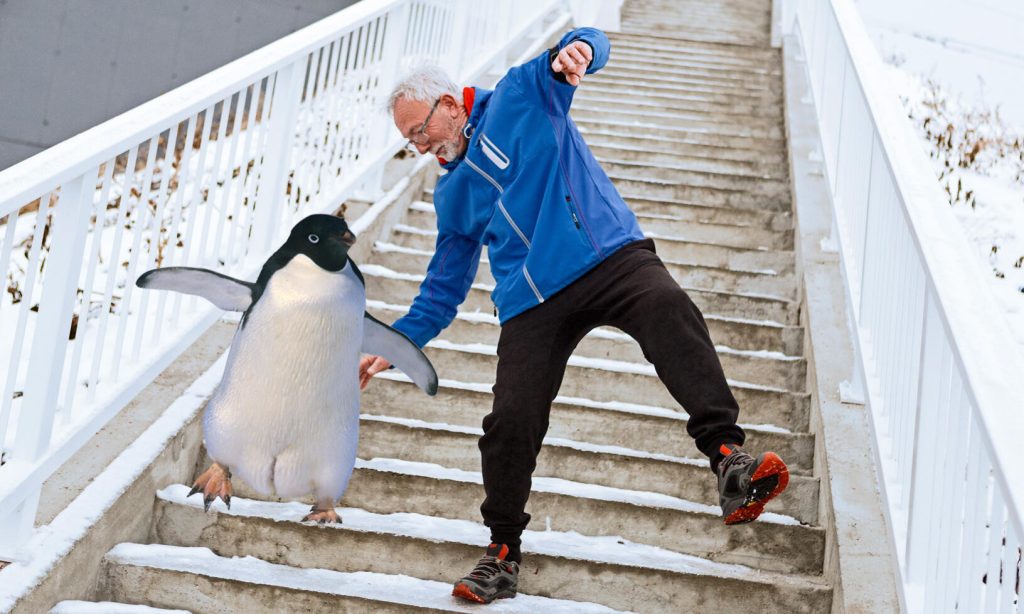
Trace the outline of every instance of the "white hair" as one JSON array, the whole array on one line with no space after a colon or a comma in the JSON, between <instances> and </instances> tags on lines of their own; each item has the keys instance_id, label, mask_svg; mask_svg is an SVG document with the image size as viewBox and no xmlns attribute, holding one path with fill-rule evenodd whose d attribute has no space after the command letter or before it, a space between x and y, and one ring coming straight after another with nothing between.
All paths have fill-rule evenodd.
<instances>
[{"instance_id":1,"label":"white hair","mask_svg":"<svg viewBox=\"0 0 1024 614\"><path fill-rule=\"evenodd\" d=\"M452 81L441 67L431 64L424 64L413 69L398 82L390 93L387 102L387 109L389 114L393 114L396 102L400 99L405 99L422 102L429 105L445 94L451 94L461 105L462 101L461 89Z\"/></svg>"}]
</instances>

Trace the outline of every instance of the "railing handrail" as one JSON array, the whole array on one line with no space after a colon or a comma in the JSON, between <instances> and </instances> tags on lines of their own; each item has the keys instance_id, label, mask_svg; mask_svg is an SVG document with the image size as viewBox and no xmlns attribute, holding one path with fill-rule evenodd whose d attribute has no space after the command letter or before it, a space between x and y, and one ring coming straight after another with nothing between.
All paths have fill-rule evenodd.
<instances>
[{"instance_id":1,"label":"railing handrail","mask_svg":"<svg viewBox=\"0 0 1024 614\"><path fill-rule=\"evenodd\" d=\"M920 141L882 71L881 60L851 0L786 0L775 9L783 31L798 36L808 64L823 146L823 161L833 202L834 222L861 365L878 380L869 379L868 397L879 455L893 459L893 447L910 446L903 459L911 467L882 464L881 471L893 546L903 575L901 588L907 607L917 610L948 602L953 590L966 591L969 599L977 599L982 581L976 557L1002 556L989 570L989 591L994 591L991 574L1016 561L1024 531L1024 464L1012 457L1024 439L1024 410L1016 385L1024 370L1024 358L1008 334L1005 316L998 310L983 268L974 258L942 191ZM895 222L902 228L888 234L914 251L910 267L902 244L883 256L869 250L869 241L880 241L876 225ZM947 538L939 550L953 557L971 557L970 562L923 564L922 551L934 551L928 542ZM949 488L935 484L937 468L928 466L928 459L956 457L944 465L956 471L944 478L955 484ZM909 356L914 388L891 388L891 382L904 374L898 359ZM968 489L984 494L979 500L941 501L934 498ZM1004 597L1013 590L1013 577L999 577ZM963 449L936 449L943 442L966 443ZM951 570L963 568L972 575L955 581ZM994 477L991 510L989 500L988 471ZM910 333L892 331L902 323L913 325ZM902 266L902 271L879 273L880 268ZM934 512L926 508L936 503L950 511ZM966 425L971 434L953 432L957 425ZM920 592L926 584L943 595ZM966 450L976 436L980 449ZM927 492L928 486L941 486L937 493ZM914 300L898 305L901 295ZM871 337L885 338L880 348ZM931 535L940 525L947 533ZM987 534L988 544L974 542ZM892 291L905 281L907 290Z\"/></svg>"},{"instance_id":2,"label":"railing handrail","mask_svg":"<svg viewBox=\"0 0 1024 614\"><path fill-rule=\"evenodd\" d=\"M943 206L947 201L913 126L901 108L898 97L881 77L881 60L867 32L866 26L851 0L831 0L858 79L874 118L884 154L892 169L919 253L938 297L938 310L969 384L968 388L984 426L984 433L997 470L996 475L1006 489L1011 516L1017 530L1024 534L1024 462L1013 463L1006 457L1009 451L1018 449L1024 439L1024 402L1019 402L1021 411L1012 415L1003 408L1022 397L1013 382L1024 374L1024 361L1011 337L1000 333L1008 328L1005 315L999 310L991 288L985 280L988 274L971 254L972 250L965 236L956 230L959 223L948 206ZM956 296L982 297L970 305ZM1001 356L1001 360L989 360L990 355Z\"/></svg>"},{"instance_id":3,"label":"railing handrail","mask_svg":"<svg viewBox=\"0 0 1024 614\"><path fill-rule=\"evenodd\" d=\"M160 127L186 118L225 98L256 78L263 77L319 48L346 30L386 13L389 9L406 0L363 0L266 45L82 132L0 172L0 217L31 200L34 194L44 192L126 150Z\"/></svg>"}]
</instances>

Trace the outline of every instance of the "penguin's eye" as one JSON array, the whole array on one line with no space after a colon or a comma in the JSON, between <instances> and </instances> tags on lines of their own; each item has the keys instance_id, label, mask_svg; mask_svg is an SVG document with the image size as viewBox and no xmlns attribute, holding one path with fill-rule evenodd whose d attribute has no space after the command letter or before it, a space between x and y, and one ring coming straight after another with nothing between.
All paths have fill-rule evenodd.
<instances>
[{"instance_id":1,"label":"penguin's eye","mask_svg":"<svg viewBox=\"0 0 1024 614\"><path fill-rule=\"evenodd\" d=\"M314 234L310 234L308 237L309 242L314 244L318 243L320 239L318 235Z\"/></svg>"}]
</instances>

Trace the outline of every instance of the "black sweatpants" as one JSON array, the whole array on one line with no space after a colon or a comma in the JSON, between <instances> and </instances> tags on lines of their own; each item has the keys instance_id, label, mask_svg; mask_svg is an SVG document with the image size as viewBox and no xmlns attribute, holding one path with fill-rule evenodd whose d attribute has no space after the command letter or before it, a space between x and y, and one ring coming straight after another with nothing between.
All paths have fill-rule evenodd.
<instances>
[{"instance_id":1,"label":"black sweatpants","mask_svg":"<svg viewBox=\"0 0 1024 614\"><path fill-rule=\"evenodd\" d=\"M687 429L700 451L717 463L720 455L717 451L721 443L743 444L745 434L736 423L739 407L727 384L724 373L700 311L670 275L655 251L653 240L646 239L623 246L595 268L541 304L507 321L502 327L497 349L498 360L492 412L483 419L484 434L479 441L486 498L480 508L486 525L491 529L491 542L508 544L516 560L519 556L520 536L531 518L524 510L531 490L531 477L549 422L550 407L559 390L568 360L579 341L593 328L606 325L619 328L637 340L646 359L651 362L671 394L689 414Z\"/></svg>"}]
</instances>

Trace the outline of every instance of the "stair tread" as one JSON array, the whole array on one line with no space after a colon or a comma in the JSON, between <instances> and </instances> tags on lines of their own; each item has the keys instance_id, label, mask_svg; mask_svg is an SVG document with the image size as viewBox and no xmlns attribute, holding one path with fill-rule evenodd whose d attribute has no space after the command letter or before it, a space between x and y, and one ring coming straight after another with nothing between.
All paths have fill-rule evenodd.
<instances>
[{"instance_id":1,"label":"stair tread","mask_svg":"<svg viewBox=\"0 0 1024 614\"><path fill-rule=\"evenodd\" d=\"M108 601L95 602L79 600L66 600L57 603L49 612L49 614L191 614L189 610L156 608L151 606L136 604L119 603Z\"/></svg>"},{"instance_id":2,"label":"stair tread","mask_svg":"<svg viewBox=\"0 0 1024 614\"><path fill-rule=\"evenodd\" d=\"M707 575L773 585L819 588L827 586L818 575L782 573L756 569L745 565L719 562L655 546L634 542L615 535L590 536L571 531L525 529L522 538L523 556L540 555L615 565L654 569L683 574ZM482 548L486 546L487 528L477 521L445 518L404 511L381 513L354 507L338 507L342 523L322 527L299 521L310 510L305 503L265 501L233 496L230 511L218 499L211 508L211 512L236 516L259 517L277 521L303 524L313 529L328 529L389 534L440 542L455 542ZM197 497L188 497L189 488L184 485L172 485L158 491L157 499L201 511L204 503ZM379 464L383 467L397 468L398 465ZM808 531L819 531L808 526Z\"/></svg>"},{"instance_id":3,"label":"stair tread","mask_svg":"<svg viewBox=\"0 0 1024 614\"><path fill-rule=\"evenodd\" d=\"M146 544L121 543L107 553L107 560L117 564L153 568L226 580L266 585L331 595L356 597L376 602L391 603L456 612L475 611L472 605L460 603L450 595L452 585L400 575L371 572L342 572L324 569L299 568L269 562L253 557L220 557L207 548ZM525 595L513 601L494 602L488 609L497 612L523 612L536 611L565 612L616 612L609 608L595 604Z\"/></svg>"}]
</instances>

